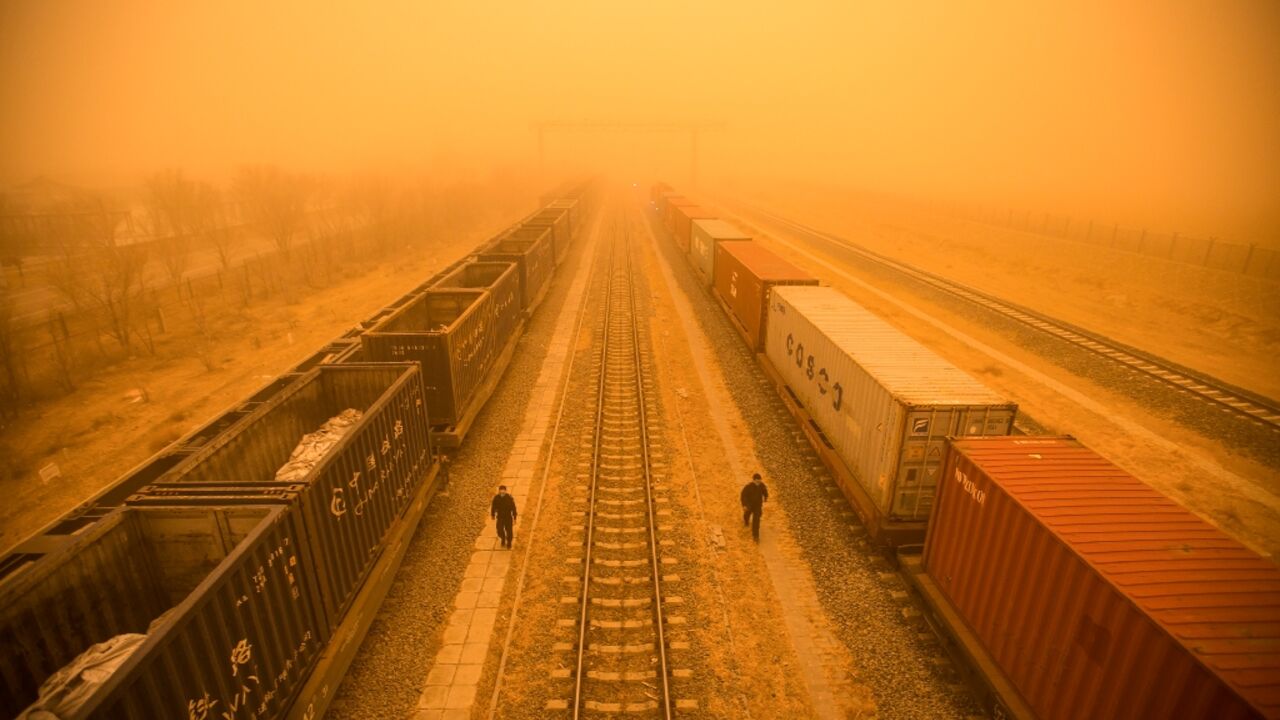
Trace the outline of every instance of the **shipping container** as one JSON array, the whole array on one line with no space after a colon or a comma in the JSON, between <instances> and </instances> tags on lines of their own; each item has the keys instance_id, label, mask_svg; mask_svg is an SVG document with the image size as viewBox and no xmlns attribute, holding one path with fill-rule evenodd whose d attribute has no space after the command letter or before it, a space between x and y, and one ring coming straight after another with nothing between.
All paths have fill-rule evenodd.
<instances>
[{"instance_id":1,"label":"shipping container","mask_svg":"<svg viewBox=\"0 0 1280 720\"><path fill-rule=\"evenodd\" d=\"M1000 438L959 438L951 442L922 561L929 577L1038 716L1047 720L1075 718L1167 718L1219 720L1280 716L1280 568L1069 437L1014 437Z\"/></svg>"},{"instance_id":2,"label":"shipping container","mask_svg":"<svg viewBox=\"0 0 1280 720\"><path fill-rule=\"evenodd\" d=\"M362 365L323 365L309 372L290 388L254 413L249 419L157 480L167 488L179 483L254 488L303 484L307 487L300 505L308 538L316 548L317 572L328 618L340 619L380 550L383 537L396 522L430 470L433 462L421 369L415 363L378 363ZM301 438L349 408L363 415L303 477L277 481L276 472L286 464Z\"/></svg>"},{"instance_id":3,"label":"shipping container","mask_svg":"<svg viewBox=\"0 0 1280 720\"><path fill-rule=\"evenodd\" d=\"M203 447L249 417L256 408L281 392L302 374L291 371L260 387L245 400L228 408L127 472L59 518L24 540L0 557L0 579L24 567L39 556L39 549L63 543L69 536L83 531L122 505L128 497L155 480ZM331 358L332 343L324 352L311 355L299 365L313 365L326 358Z\"/></svg>"},{"instance_id":4,"label":"shipping container","mask_svg":"<svg viewBox=\"0 0 1280 720\"><path fill-rule=\"evenodd\" d=\"M366 358L372 362L419 362L422 367L428 414L433 425L446 426L459 423L466 414L475 391L485 379L500 353L499 340L495 333L491 294L480 290L430 290L365 333L361 338Z\"/></svg>"},{"instance_id":5,"label":"shipping container","mask_svg":"<svg viewBox=\"0 0 1280 720\"><path fill-rule=\"evenodd\" d=\"M713 287L716 294L726 307L731 320L753 352L764 351L765 326L769 289L776 285L818 285L818 280L754 242L718 242L715 247Z\"/></svg>"},{"instance_id":6,"label":"shipping container","mask_svg":"<svg viewBox=\"0 0 1280 720\"><path fill-rule=\"evenodd\" d=\"M487 262L516 262L522 301L522 309L530 312L538 303L549 286L555 271L554 247L549 227L521 228L497 239L480 250L476 259Z\"/></svg>"},{"instance_id":7,"label":"shipping container","mask_svg":"<svg viewBox=\"0 0 1280 720\"><path fill-rule=\"evenodd\" d=\"M562 198L547 204L547 208L555 210L563 210L567 212L569 216L568 224L571 238L578 238L583 230L580 226L581 219L578 200L569 198Z\"/></svg>"},{"instance_id":8,"label":"shipping container","mask_svg":"<svg viewBox=\"0 0 1280 720\"><path fill-rule=\"evenodd\" d=\"M692 223L689 247L689 256L696 273L706 287L711 287L714 276L714 248L717 243L725 241L751 241L751 236L725 221L718 219L695 219Z\"/></svg>"},{"instance_id":9,"label":"shipping container","mask_svg":"<svg viewBox=\"0 0 1280 720\"><path fill-rule=\"evenodd\" d=\"M523 227L536 228L546 227L551 229L552 241L555 253L556 264L562 263L566 258L572 242L572 236L570 232L568 212L562 209L545 209L536 213L522 223Z\"/></svg>"},{"instance_id":10,"label":"shipping container","mask_svg":"<svg viewBox=\"0 0 1280 720\"><path fill-rule=\"evenodd\" d=\"M657 205L657 211L659 218L665 222L670 203L674 200L684 200L682 193L672 191L661 192L658 198Z\"/></svg>"},{"instance_id":11,"label":"shipping container","mask_svg":"<svg viewBox=\"0 0 1280 720\"><path fill-rule=\"evenodd\" d=\"M922 542L949 435L1009 435L1018 409L1014 404L831 287L775 287L769 305L765 356L797 401L803 406L852 474L853 487L844 488L851 501L871 517L873 533L896 524L894 529L915 536L909 541Z\"/></svg>"},{"instance_id":12,"label":"shipping container","mask_svg":"<svg viewBox=\"0 0 1280 720\"><path fill-rule=\"evenodd\" d=\"M328 633L314 603L317 596L315 580L299 552L306 543L296 515L281 507L232 506L189 508L118 508L85 534L47 554L27 571L0 587L0 674L4 689L0 711L11 718L37 699L40 683L92 646L124 634L145 635L123 664L83 697L77 706L57 715L67 720L91 717L163 718L236 716L281 717L318 656Z\"/></svg>"},{"instance_id":13,"label":"shipping container","mask_svg":"<svg viewBox=\"0 0 1280 720\"><path fill-rule=\"evenodd\" d=\"M663 216L663 224L667 231L674 234L675 230L676 214L677 209L683 207L690 207L697 206L697 202L685 197L674 197L668 199Z\"/></svg>"},{"instance_id":14,"label":"shipping container","mask_svg":"<svg viewBox=\"0 0 1280 720\"><path fill-rule=\"evenodd\" d=\"M493 327L500 346L515 338L523 321L523 305L517 264L509 261L472 261L462 265L438 281L433 289L446 289L455 288L488 290L492 299Z\"/></svg>"},{"instance_id":15,"label":"shipping container","mask_svg":"<svg viewBox=\"0 0 1280 720\"><path fill-rule=\"evenodd\" d=\"M671 186L664 182L658 182L651 186L650 191L650 202L656 206L659 202L663 193L671 192L672 190Z\"/></svg>"},{"instance_id":16,"label":"shipping container","mask_svg":"<svg viewBox=\"0 0 1280 720\"><path fill-rule=\"evenodd\" d=\"M687 254L690 248L690 241L692 225L692 221L696 219L712 219L718 217L717 212L695 205L688 206L677 206L673 214L674 230L674 238L681 251Z\"/></svg>"}]
</instances>

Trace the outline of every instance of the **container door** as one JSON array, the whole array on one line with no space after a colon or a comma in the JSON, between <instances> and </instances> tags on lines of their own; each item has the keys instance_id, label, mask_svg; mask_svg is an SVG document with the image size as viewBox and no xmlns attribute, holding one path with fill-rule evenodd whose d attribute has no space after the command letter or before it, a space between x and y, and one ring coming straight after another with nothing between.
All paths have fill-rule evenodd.
<instances>
[{"instance_id":1,"label":"container door","mask_svg":"<svg viewBox=\"0 0 1280 720\"><path fill-rule=\"evenodd\" d=\"M945 456L946 437L953 433L953 426L957 413L950 409L931 408L927 409L913 409L907 416L891 514L894 519L912 521L927 520L931 510L937 486L937 481Z\"/></svg>"}]
</instances>

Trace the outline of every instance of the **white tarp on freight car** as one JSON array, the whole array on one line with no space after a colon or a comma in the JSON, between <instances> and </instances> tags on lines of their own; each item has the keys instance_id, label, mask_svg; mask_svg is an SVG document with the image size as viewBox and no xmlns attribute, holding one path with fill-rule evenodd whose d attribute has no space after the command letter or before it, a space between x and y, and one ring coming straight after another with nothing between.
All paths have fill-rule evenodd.
<instances>
[{"instance_id":1,"label":"white tarp on freight car","mask_svg":"<svg viewBox=\"0 0 1280 720\"><path fill-rule=\"evenodd\" d=\"M948 435L1002 435L1010 433L1017 406L832 288L808 286L776 286L769 300L765 354L804 406L881 513L886 519L911 522L927 520Z\"/></svg>"},{"instance_id":2,"label":"white tarp on freight car","mask_svg":"<svg viewBox=\"0 0 1280 720\"><path fill-rule=\"evenodd\" d=\"M326 421L317 431L304 435L293 451L287 463L276 472L275 479L279 481L302 480L324 456L350 429L356 425L362 416L362 412L356 409L348 409Z\"/></svg>"}]
</instances>

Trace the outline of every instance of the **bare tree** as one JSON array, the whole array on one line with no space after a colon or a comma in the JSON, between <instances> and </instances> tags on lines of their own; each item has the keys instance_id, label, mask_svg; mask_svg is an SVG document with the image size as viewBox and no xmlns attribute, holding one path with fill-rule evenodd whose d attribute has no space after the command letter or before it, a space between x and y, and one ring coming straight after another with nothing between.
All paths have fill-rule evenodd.
<instances>
[{"instance_id":1,"label":"bare tree","mask_svg":"<svg viewBox=\"0 0 1280 720\"><path fill-rule=\"evenodd\" d=\"M9 410L0 409L0 416L5 416L9 411L16 410L16 402L20 396L20 372L18 364L20 359L16 351L13 321L13 299L7 283L0 282L0 362L3 366L3 384L0 388L0 400L4 401L1 405Z\"/></svg>"},{"instance_id":2,"label":"bare tree","mask_svg":"<svg viewBox=\"0 0 1280 720\"><path fill-rule=\"evenodd\" d=\"M180 284L190 260L191 241L196 187L194 183L186 178L181 170L166 170L151 176L146 183L146 201L148 208L158 256L171 281L175 286Z\"/></svg>"},{"instance_id":3,"label":"bare tree","mask_svg":"<svg viewBox=\"0 0 1280 720\"><path fill-rule=\"evenodd\" d=\"M193 234L203 243L214 248L224 270L230 270L232 257L235 249L239 244L239 234L233 226L233 218L226 199L221 191L207 183L198 183L195 189L191 217Z\"/></svg>"},{"instance_id":4,"label":"bare tree","mask_svg":"<svg viewBox=\"0 0 1280 720\"><path fill-rule=\"evenodd\" d=\"M241 202L249 222L257 227L272 240L278 250L287 255L296 234L303 229L311 185L303 176L283 172L273 166L249 166L241 169L234 183L235 191Z\"/></svg>"},{"instance_id":5,"label":"bare tree","mask_svg":"<svg viewBox=\"0 0 1280 720\"><path fill-rule=\"evenodd\" d=\"M100 311L108 333L127 354L132 348L132 312L143 283L143 274L146 263L146 247L138 243L126 245L117 242L117 232L127 213L110 209L102 197L91 197L83 201L85 210L79 217L84 246L77 260L78 272L77 287L90 306Z\"/></svg>"}]
</instances>

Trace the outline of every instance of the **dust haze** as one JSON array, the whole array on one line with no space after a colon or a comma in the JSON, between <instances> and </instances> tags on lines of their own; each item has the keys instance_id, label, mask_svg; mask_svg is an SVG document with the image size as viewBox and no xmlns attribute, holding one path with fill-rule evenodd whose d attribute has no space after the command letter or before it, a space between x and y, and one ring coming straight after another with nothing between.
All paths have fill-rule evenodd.
<instances>
[{"instance_id":1,"label":"dust haze","mask_svg":"<svg viewBox=\"0 0 1280 720\"><path fill-rule=\"evenodd\" d=\"M0 6L0 177L7 188L39 176L86 187L138 186L153 172L176 167L195 177L225 184L240 165L267 163L308 173L385 172L487 177L496 172L551 181L582 172L691 183L690 126L704 127L698 135L698 186L733 190L810 188L1034 210L1250 242L1276 243L1280 221L1280 5L1271 2L979 3L764 3L412 2L340 7L304 2L255 3L43 2L16 0ZM588 123L546 128L539 152L537 122Z\"/></svg>"}]
</instances>

